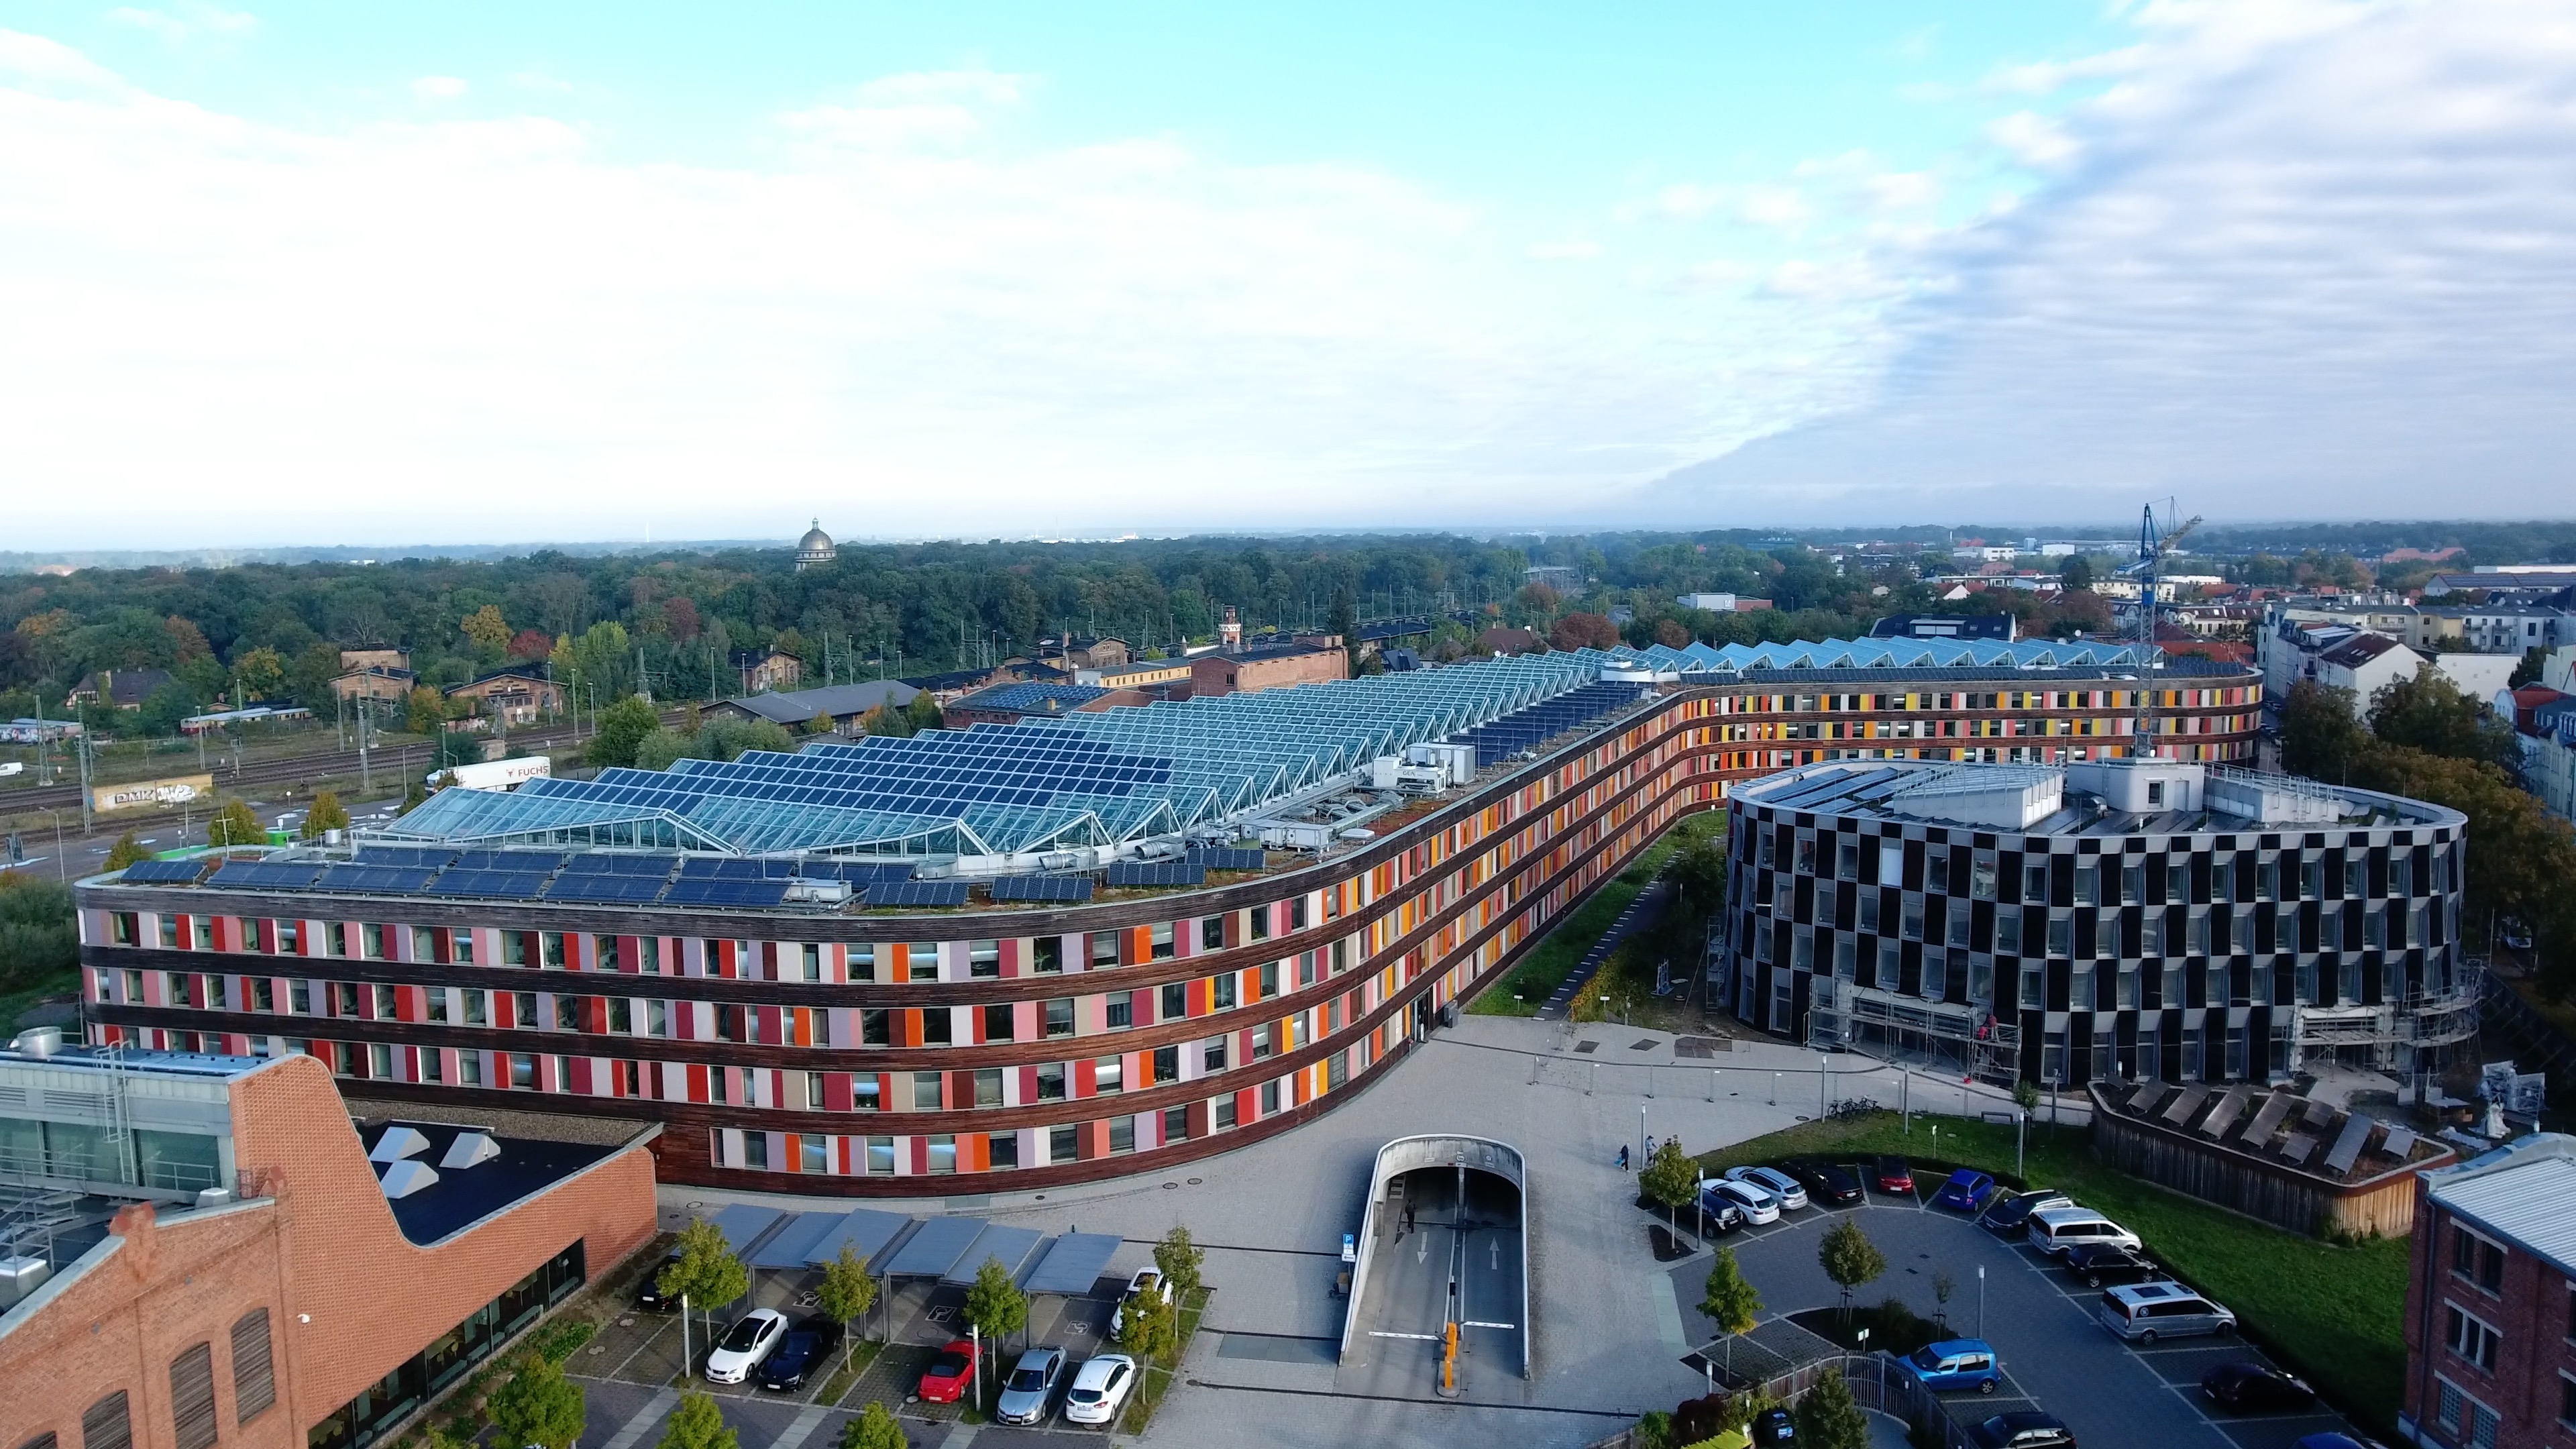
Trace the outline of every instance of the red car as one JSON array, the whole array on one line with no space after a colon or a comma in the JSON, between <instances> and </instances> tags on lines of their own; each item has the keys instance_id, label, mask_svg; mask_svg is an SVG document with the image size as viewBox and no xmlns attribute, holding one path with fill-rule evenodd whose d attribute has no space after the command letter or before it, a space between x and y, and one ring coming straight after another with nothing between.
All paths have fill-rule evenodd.
<instances>
[{"instance_id":1,"label":"red car","mask_svg":"<svg viewBox=\"0 0 2576 1449\"><path fill-rule=\"evenodd\" d=\"M959 1402L972 1384L977 1365L976 1346L971 1340L957 1340L947 1344L937 1353L923 1372L918 1385L918 1395L925 1401L939 1403Z\"/></svg>"},{"instance_id":2,"label":"red car","mask_svg":"<svg viewBox=\"0 0 2576 1449\"><path fill-rule=\"evenodd\" d=\"M1912 1195L1916 1190L1908 1162L1900 1156L1880 1156L1873 1161L1873 1176L1877 1188L1884 1193Z\"/></svg>"}]
</instances>

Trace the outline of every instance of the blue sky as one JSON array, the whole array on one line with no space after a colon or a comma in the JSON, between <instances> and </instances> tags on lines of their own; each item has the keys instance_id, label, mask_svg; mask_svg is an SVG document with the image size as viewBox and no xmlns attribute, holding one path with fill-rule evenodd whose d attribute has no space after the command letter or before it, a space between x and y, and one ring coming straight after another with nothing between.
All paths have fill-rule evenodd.
<instances>
[{"instance_id":1,"label":"blue sky","mask_svg":"<svg viewBox=\"0 0 2576 1449\"><path fill-rule=\"evenodd\" d=\"M787 534L818 512L848 535L1062 534L1187 528L2124 517L2140 492L2209 491L2199 510L2342 516L2399 509L2439 483L2452 512L2543 512L2566 360L2562 315L2569 12L2554 3L2200 3L1593 7L280 5L0 3L0 305L0 395L14 400L30 542L71 544Z\"/></svg>"}]
</instances>

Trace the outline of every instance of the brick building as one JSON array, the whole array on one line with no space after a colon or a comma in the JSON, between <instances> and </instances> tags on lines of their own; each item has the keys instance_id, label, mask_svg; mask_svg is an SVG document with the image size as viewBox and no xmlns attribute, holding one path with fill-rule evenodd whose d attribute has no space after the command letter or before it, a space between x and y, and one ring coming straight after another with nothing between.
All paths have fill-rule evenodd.
<instances>
[{"instance_id":1,"label":"brick building","mask_svg":"<svg viewBox=\"0 0 2576 1449\"><path fill-rule=\"evenodd\" d=\"M1298 684L1327 682L1348 679L1348 656L1342 649L1290 643L1200 655L1190 661L1190 686L1193 697L1243 693Z\"/></svg>"},{"instance_id":2,"label":"brick building","mask_svg":"<svg viewBox=\"0 0 2576 1449\"><path fill-rule=\"evenodd\" d=\"M13 1198L0 1255L13 1260L0 1311L0 1444L51 1449L210 1449L355 1449L380 1437L571 1294L651 1238L655 1229L649 1129L582 1143L532 1140L428 1123L375 1126L363 1140L322 1061L300 1054L269 1059L149 1052L95 1053L28 1032L0 1056L0 1163Z\"/></svg>"},{"instance_id":3,"label":"brick building","mask_svg":"<svg viewBox=\"0 0 2576 1449\"><path fill-rule=\"evenodd\" d=\"M2428 1449L2561 1449L2576 1444L2576 1136L2539 1132L2458 1165L2419 1174L2404 1325L2408 1367L2399 1420L2400 1432Z\"/></svg>"},{"instance_id":4,"label":"brick building","mask_svg":"<svg viewBox=\"0 0 2576 1449\"><path fill-rule=\"evenodd\" d=\"M487 728L496 722L504 729L531 724L559 715L565 707L565 689L536 667L521 667L493 672L445 691L447 700L469 702L474 710L470 720L459 723L468 727Z\"/></svg>"}]
</instances>

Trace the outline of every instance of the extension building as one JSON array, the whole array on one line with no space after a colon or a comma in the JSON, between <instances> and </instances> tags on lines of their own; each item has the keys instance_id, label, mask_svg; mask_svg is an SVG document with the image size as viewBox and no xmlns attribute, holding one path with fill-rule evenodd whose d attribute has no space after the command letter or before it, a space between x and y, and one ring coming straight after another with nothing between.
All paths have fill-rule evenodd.
<instances>
[{"instance_id":1,"label":"extension building","mask_svg":"<svg viewBox=\"0 0 2576 1449\"><path fill-rule=\"evenodd\" d=\"M2419 1172L2404 1320L2407 1366L2398 1424L2400 1434L2426 1449L2576 1445L2576 1213L2576 1136L2538 1132L2460 1164Z\"/></svg>"},{"instance_id":2,"label":"extension building","mask_svg":"<svg viewBox=\"0 0 2576 1449\"><path fill-rule=\"evenodd\" d=\"M2150 695L2160 752L2215 762L2250 756L2260 704L2257 676L2095 643L1863 640L1771 646L1566 652L893 738L808 741L801 750L525 784L517 793L447 791L350 849L293 848L254 862L153 864L79 885L87 1011L108 1035L145 1045L313 1055L362 1094L457 1114L510 1106L658 1122L662 1180L854 1195L947 1195L1000 1171L1027 1188L1160 1169L1307 1121L1403 1056L1448 1005L1492 984L1550 924L1685 812L1716 807L1738 783L1828 758L2084 760L2125 753Z\"/></svg>"},{"instance_id":3,"label":"extension building","mask_svg":"<svg viewBox=\"0 0 2576 1449\"><path fill-rule=\"evenodd\" d=\"M1742 1020L1801 1041L1893 1052L1995 1082L2273 1082L2323 1058L2402 1075L2438 1069L2476 1029L2480 979L2458 941L2464 816L2423 802L2181 760L2124 758L2057 765L1954 765L1883 761L1817 764L1734 790L1722 994Z\"/></svg>"}]
</instances>

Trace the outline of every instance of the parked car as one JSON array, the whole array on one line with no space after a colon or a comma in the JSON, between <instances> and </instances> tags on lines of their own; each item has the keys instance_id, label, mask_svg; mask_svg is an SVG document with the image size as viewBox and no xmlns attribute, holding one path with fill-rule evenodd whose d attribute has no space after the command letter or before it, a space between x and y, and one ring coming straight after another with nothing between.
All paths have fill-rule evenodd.
<instances>
[{"instance_id":1,"label":"parked car","mask_svg":"<svg viewBox=\"0 0 2576 1449\"><path fill-rule=\"evenodd\" d=\"M2236 1413L2275 1413L2302 1410L2313 1406L2317 1395L2303 1380L2265 1363L2249 1360L2222 1364L2209 1369L2200 1380L2203 1393L2214 1403Z\"/></svg>"},{"instance_id":2,"label":"parked car","mask_svg":"<svg viewBox=\"0 0 2576 1449\"><path fill-rule=\"evenodd\" d=\"M1123 1354L1106 1354L1087 1359L1076 1371L1065 1396L1063 1416L1070 1423L1089 1425L1113 1424L1139 1377L1135 1360Z\"/></svg>"},{"instance_id":3,"label":"parked car","mask_svg":"<svg viewBox=\"0 0 2576 1449\"><path fill-rule=\"evenodd\" d=\"M1140 1294L1150 1292L1159 1294L1162 1301L1168 1304L1172 1301L1172 1290L1156 1268L1142 1268L1134 1273L1111 1320L1110 1336L1113 1340L1123 1331L1123 1320L1126 1306Z\"/></svg>"},{"instance_id":4,"label":"parked car","mask_svg":"<svg viewBox=\"0 0 2576 1449\"><path fill-rule=\"evenodd\" d=\"M2039 1411L2020 1411L1996 1415L1969 1427L1966 1437L1980 1449L2073 1449L2077 1442L2071 1430L2055 1416Z\"/></svg>"},{"instance_id":5,"label":"parked car","mask_svg":"<svg viewBox=\"0 0 2576 1449\"><path fill-rule=\"evenodd\" d=\"M1053 1347L1034 1347L1023 1352L1008 1375L994 1404L997 1421L1011 1425L1037 1425L1047 1417L1067 1363L1065 1352Z\"/></svg>"},{"instance_id":6,"label":"parked car","mask_svg":"<svg viewBox=\"0 0 2576 1449\"><path fill-rule=\"evenodd\" d=\"M2162 1269L2137 1250L2112 1243L2089 1243L2072 1247L2065 1256L2065 1266L2070 1275L2087 1286L2097 1288L2118 1284L2131 1284L2161 1280L2166 1276Z\"/></svg>"},{"instance_id":7,"label":"parked car","mask_svg":"<svg viewBox=\"0 0 2576 1449\"><path fill-rule=\"evenodd\" d=\"M2096 1315L2115 1335L2149 1344L2163 1338L2234 1332L2237 1323L2232 1312L2181 1285L2170 1281L2118 1286L2105 1290Z\"/></svg>"},{"instance_id":8,"label":"parked car","mask_svg":"<svg viewBox=\"0 0 2576 1449\"><path fill-rule=\"evenodd\" d=\"M842 1325L825 1318L816 1317L806 1319L789 1330L761 1364L758 1381L763 1388L782 1391L802 1388L812 1373L840 1346L843 1334Z\"/></svg>"},{"instance_id":9,"label":"parked car","mask_svg":"<svg viewBox=\"0 0 2576 1449\"><path fill-rule=\"evenodd\" d=\"M1872 1164L1872 1175L1877 1189L1884 1193L1912 1195L1916 1191L1909 1163L1901 1156L1886 1155L1875 1158Z\"/></svg>"},{"instance_id":10,"label":"parked car","mask_svg":"<svg viewBox=\"0 0 2576 1449\"><path fill-rule=\"evenodd\" d=\"M921 1375L917 1385L917 1392L924 1401L936 1403L955 1403L965 1397L972 1383L978 1366L977 1347L972 1340L956 1340L948 1343L934 1356Z\"/></svg>"},{"instance_id":11,"label":"parked car","mask_svg":"<svg viewBox=\"0 0 2576 1449\"><path fill-rule=\"evenodd\" d=\"M2106 1243L2132 1248L2143 1248L2142 1242L2134 1233L2092 1210L2074 1206L2042 1208L2031 1215L2028 1231L2029 1240L2051 1256L2063 1256L2077 1245Z\"/></svg>"},{"instance_id":12,"label":"parked car","mask_svg":"<svg viewBox=\"0 0 2576 1449\"><path fill-rule=\"evenodd\" d=\"M1771 1446L1794 1445L1796 1441L1794 1422L1788 1410L1771 1408L1756 1416L1747 1426L1746 1434L1751 1446Z\"/></svg>"},{"instance_id":13,"label":"parked car","mask_svg":"<svg viewBox=\"0 0 2576 1449\"><path fill-rule=\"evenodd\" d=\"M1841 1206L1861 1201L1864 1195L1860 1180L1840 1165L1798 1158L1782 1165L1785 1172L1806 1188L1811 1201L1831 1206Z\"/></svg>"},{"instance_id":14,"label":"parked car","mask_svg":"<svg viewBox=\"0 0 2576 1449\"><path fill-rule=\"evenodd\" d=\"M2530 928L2515 918L2506 918L2500 931L2501 943L2512 950L2527 952L2533 948L2533 935Z\"/></svg>"},{"instance_id":15,"label":"parked car","mask_svg":"<svg viewBox=\"0 0 2576 1449\"><path fill-rule=\"evenodd\" d=\"M1977 1220L1981 1226L2006 1237L2019 1236L2026 1232L2030 1215L2038 1209L2074 1205L2072 1199L2065 1193L2049 1189L2032 1189L1990 1201Z\"/></svg>"},{"instance_id":16,"label":"parked car","mask_svg":"<svg viewBox=\"0 0 2576 1449\"><path fill-rule=\"evenodd\" d=\"M1955 1339L1930 1343L1898 1360L1929 1390L1944 1391L1971 1389L1988 1394L1994 1393L2002 1378L1997 1355L1986 1341L1979 1339Z\"/></svg>"},{"instance_id":17,"label":"parked car","mask_svg":"<svg viewBox=\"0 0 2576 1449\"><path fill-rule=\"evenodd\" d=\"M740 1383L773 1352L787 1331L788 1321L783 1313L769 1309L755 1309L736 1321L709 1355L703 1375L710 1383L727 1384Z\"/></svg>"},{"instance_id":18,"label":"parked car","mask_svg":"<svg viewBox=\"0 0 2576 1449\"><path fill-rule=\"evenodd\" d=\"M1701 1231L1706 1234L1721 1234L1733 1232L1744 1226L1746 1220L1743 1208L1733 1200L1715 1192L1712 1184L1712 1190L1703 1190L1697 1201L1698 1217Z\"/></svg>"},{"instance_id":19,"label":"parked car","mask_svg":"<svg viewBox=\"0 0 2576 1449\"><path fill-rule=\"evenodd\" d=\"M1766 1225L1776 1222L1781 1214L1779 1200L1761 1187L1748 1182L1721 1179L1708 1184L1703 1191L1704 1200L1734 1206L1741 1214L1744 1222L1754 1225Z\"/></svg>"},{"instance_id":20,"label":"parked car","mask_svg":"<svg viewBox=\"0 0 2576 1449\"><path fill-rule=\"evenodd\" d=\"M1995 1191L1996 1186L1993 1177L1975 1170L1963 1168L1953 1173L1936 1195L1934 1205L1974 1215Z\"/></svg>"},{"instance_id":21,"label":"parked car","mask_svg":"<svg viewBox=\"0 0 2576 1449\"><path fill-rule=\"evenodd\" d=\"M677 1312L680 1307L679 1295L663 1296L658 1285L658 1279L662 1270L681 1261L681 1252L675 1248L643 1275L634 1299L635 1306L641 1310L663 1313Z\"/></svg>"},{"instance_id":22,"label":"parked car","mask_svg":"<svg viewBox=\"0 0 2576 1449\"><path fill-rule=\"evenodd\" d=\"M1779 1199L1782 1209L1790 1211L1804 1210L1810 1201L1804 1189L1794 1178L1773 1168L1753 1166L1740 1166L1726 1170L1724 1177L1729 1180L1754 1183Z\"/></svg>"}]
</instances>

